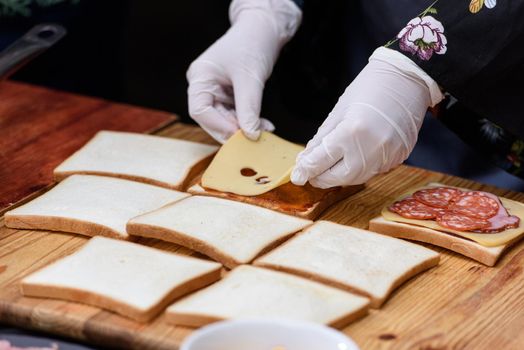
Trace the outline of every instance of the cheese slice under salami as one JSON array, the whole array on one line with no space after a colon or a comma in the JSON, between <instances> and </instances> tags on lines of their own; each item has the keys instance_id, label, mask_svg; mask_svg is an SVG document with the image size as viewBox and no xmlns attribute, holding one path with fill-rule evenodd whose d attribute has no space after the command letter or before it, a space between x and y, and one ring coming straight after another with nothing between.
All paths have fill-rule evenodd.
<instances>
[{"instance_id":1,"label":"cheese slice under salami","mask_svg":"<svg viewBox=\"0 0 524 350\"><path fill-rule=\"evenodd\" d=\"M389 206L385 207L382 211L382 216L387 220L406 223L421 226L440 231L454 234L474 241L485 246L498 246L508 243L524 233L524 228L519 218L524 218L524 204L504 198L500 198L490 193L450 187L446 187L460 192L450 191L445 191L436 188L445 186L441 184L430 184L421 189L411 191ZM450 200L447 207L431 207L442 212L436 214L434 218L428 219L408 218L398 214L409 207L403 200L408 199L410 205L420 209L425 207L411 203L411 199L416 198L414 193L418 193L418 202L422 193L434 205L443 205L444 201ZM464 194L475 197L466 199L470 205L469 209L474 212L475 217L453 212L448 209ZM460 202L459 207L467 207ZM429 209L427 216L433 212ZM496 203L496 211L492 210ZM405 203L400 205L396 203Z\"/></svg>"}]
</instances>

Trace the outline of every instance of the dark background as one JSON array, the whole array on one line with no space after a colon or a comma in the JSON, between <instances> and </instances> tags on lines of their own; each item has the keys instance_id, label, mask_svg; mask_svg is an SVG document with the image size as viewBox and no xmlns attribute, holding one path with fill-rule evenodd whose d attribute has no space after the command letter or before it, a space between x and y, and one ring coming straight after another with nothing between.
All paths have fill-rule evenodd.
<instances>
[{"instance_id":1,"label":"dark background","mask_svg":"<svg viewBox=\"0 0 524 350\"><path fill-rule=\"evenodd\" d=\"M110 1L84 0L75 5L67 3L49 8L35 8L31 17L26 19L17 17L0 25L0 33L10 33L4 37L3 46L36 23L53 20L65 25L70 33L60 42L12 78L41 85L174 112L188 122L185 70L193 60L229 28L228 12L229 0L163 1ZM349 36L359 36L347 29L347 13L353 13L345 1L309 1L307 5L302 27L292 42L286 46L265 91L263 110L262 114L275 122L281 135L297 141L306 142L315 132L318 125L329 112L353 76L352 68L359 69L364 65L373 45L363 51L355 61L355 55L349 55ZM291 120L299 120L301 127L297 129Z\"/></svg>"},{"instance_id":2,"label":"dark background","mask_svg":"<svg viewBox=\"0 0 524 350\"><path fill-rule=\"evenodd\" d=\"M67 27L69 34L54 47L13 76L14 79L74 92L173 112L181 116L184 122L192 122L187 113L187 104L185 71L193 60L228 29L228 0L159 1L119 0L81 0L73 6L69 1L47 8L34 7L31 17L0 17L0 45L4 47L36 23L51 21L60 23ZM275 123L278 134L295 142L307 142L330 111L345 88L364 65L374 49L397 33L386 29L400 27L401 23L390 23L379 28L376 20L370 21L364 18L374 11L365 1L363 10L357 2L340 0L306 0L302 25L292 41L285 47L266 86L261 114ZM407 163L511 189L524 190L524 181L497 169L434 119L428 117L421 132L417 146Z\"/></svg>"}]
</instances>

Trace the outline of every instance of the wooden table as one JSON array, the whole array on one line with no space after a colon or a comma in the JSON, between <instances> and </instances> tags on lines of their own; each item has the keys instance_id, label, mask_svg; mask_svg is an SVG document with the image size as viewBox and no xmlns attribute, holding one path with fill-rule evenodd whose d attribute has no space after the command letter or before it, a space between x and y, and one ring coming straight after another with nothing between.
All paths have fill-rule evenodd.
<instances>
[{"instance_id":1,"label":"wooden table","mask_svg":"<svg viewBox=\"0 0 524 350\"><path fill-rule=\"evenodd\" d=\"M99 130L114 130L138 132L153 132L175 121L177 116L169 113L110 102L102 100L3 80L0 84L0 164L0 214L4 212L9 206L21 200L26 200L45 190L52 182L52 170L67 157L87 141Z\"/></svg>"},{"instance_id":2,"label":"wooden table","mask_svg":"<svg viewBox=\"0 0 524 350\"><path fill-rule=\"evenodd\" d=\"M441 265L414 278L397 290L380 310L372 310L368 316L348 326L344 331L364 349L523 349L524 343L524 241L508 252L495 267L489 268L456 254L433 247L442 254ZM6 228L0 218L0 272L0 295L0 320L15 326L40 330L87 341L94 344L140 349L175 349L192 329L167 325L162 315L150 324L140 324L105 311L83 305L52 300L24 298L20 295L18 283L21 277L57 259L73 252L86 242L86 238L76 235L35 231L21 231ZM366 189L326 211L320 218L365 229L369 220L380 212L383 205L409 188L433 181L459 186L485 190L524 202L524 194L509 192L458 178L411 167L402 166L387 174L379 176L369 182ZM201 129L177 123L164 129L157 134L165 136L211 143L213 142ZM164 250L188 254L193 252L176 245L144 238L141 242Z\"/></svg>"}]
</instances>

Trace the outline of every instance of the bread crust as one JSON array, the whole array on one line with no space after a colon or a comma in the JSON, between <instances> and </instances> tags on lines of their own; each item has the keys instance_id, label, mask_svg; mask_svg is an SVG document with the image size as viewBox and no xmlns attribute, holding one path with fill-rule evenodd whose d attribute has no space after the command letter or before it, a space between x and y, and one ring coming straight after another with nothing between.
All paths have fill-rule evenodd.
<instances>
[{"instance_id":1,"label":"bread crust","mask_svg":"<svg viewBox=\"0 0 524 350\"><path fill-rule=\"evenodd\" d=\"M516 242L519 238L507 244L495 247L485 247L473 241L447 233L442 232L424 227L389 221L380 216L373 219L369 222L369 230L379 233L394 237L423 242L442 247L470 258L488 266L494 266L500 257L512 244Z\"/></svg>"},{"instance_id":2,"label":"bread crust","mask_svg":"<svg viewBox=\"0 0 524 350\"><path fill-rule=\"evenodd\" d=\"M36 230L44 230L79 234L85 236L101 236L123 240L133 240L133 237L115 230L107 226L92 222L83 221L78 219L63 217L32 215L9 214L7 212L4 217L6 227L19 229Z\"/></svg>"},{"instance_id":3,"label":"bread crust","mask_svg":"<svg viewBox=\"0 0 524 350\"><path fill-rule=\"evenodd\" d=\"M75 302L97 307L111 311L130 318L140 322L147 322L153 319L159 314L171 303L176 299L211 284L220 279L221 269L219 268L196 277L179 286L176 287L170 291L150 309L140 309L123 302L106 296L69 287L49 285L32 284L24 280L20 281L21 292L24 296L57 299Z\"/></svg>"},{"instance_id":4,"label":"bread crust","mask_svg":"<svg viewBox=\"0 0 524 350\"><path fill-rule=\"evenodd\" d=\"M187 170L183 178L183 180L175 184L165 182L145 177L101 171L61 171L53 170L53 176L55 181L58 182L62 181L72 175L94 175L111 177L134 181L179 191L186 191L196 176L206 169L215 155L214 153L200 160Z\"/></svg>"},{"instance_id":5,"label":"bread crust","mask_svg":"<svg viewBox=\"0 0 524 350\"><path fill-rule=\"evenodd\" d=\"M222 264L226 267L230 269L242 264L248 264L259 256L265 253L288 239L302 229L309 227L314 222L308 222L299 229L287 230L281 233L280 237L270 242L265 246L261 248L259 252L249 260L238 260L227 252L219 249L210 243L186 233L173 229L162 226L137 222L142 216L146 216L156 211L154 211L136 217L127 222L126 229L127 233L132 236L137 236L157 239L177 244L205 255ZM281 214L273 213L277 216L281 216ZM157 209L162 210L163 208Z\"/></svg>"},{"instance_id":6,"label":"bread crust","mask_svg":"<svg viewBox=\"0 0 524 350\"><path fill-rule=\"evenodd\" d=\"M186 189L188 193L195 195L211 196L221 198L228 199L245 203L255 205L310 220L314 220L320 216L322 212L332 205L350 196L363 189L364 185L349 186L343 187L338 190L327 193L323 199L304 211L286 209L279 205L279 203L261 200L255 196L244 196L220 192L209 192L198 183Z\"/></svg>"},{"instance_id":7,"label":"bread crust","mask_svg":"<svg viewBox=\"0 0 524 350\"><path fill-rule=\"evenodd\" d=\"M374 296L367 292L358 288L349 285L345 282L328 277L325 277L320 274L307 271L299 268L289 267L274 263L263 261L263 257L254 261L253 265L288 273L302 277L353 293L359 295L366 297L370 299L370 307L378 309L383 305L394 290L407 281L420 273L438 265L440 258L440 254L435 254L435 256L420 263L407 270L401 275L397 277L389 287L382 297ZM305 229L279 247L281 249L285 249L286 245L290 245L293 244L293 240L301 235L306 234L307 228Z\"/></svg>"},{"instance_id":8,"label":"bread crust","mask_svg":"<svg viewBox=\"0 0 524 350\"><path fill-rule=\"evenodd\" d=\"M178 325L193 327L200 327L211 323L228 319L227 317L219 317L221 316L202 313L196 313L173 311L168 308L165 314L166 320L170 323ZM368 298L361 306L349 312L346 310L344 314L337 316L332 316L333 318L325 322L329 326L340 329L346 326L350 323L368 314L370 303ZM226 278L234 271L230 271L224 274L222 279ZM294 278L298 278L295 275ZM214 288L212 286L208 288ZM191 296L187 297L191 299ZM256 300L252 301L256 303Z\"/></svg>"},{"instance_id":9,"label":"bread crust","mask_svg":"<svg viewBox=\"0 0 524 350\"><path fill-rule=\"evenodd\" d=\"M370 299L370 307L376 309L380 308L385 302L393 291L402 284L420 273L437 265L441 257L437 256L436 257L422 263L408 270L396 279L393 284L389 287L384 297L378 298L360 289L350 286L343 282L334 280L330 278L327 278L321 275L297 269L269 263L257 262L255 261L254 265L279 271L288 273L302 277L353 293L359 295L366 297Z\"/></svg>"},{"instance_id":10,"label":"bread crust","mask_svg":"<svg viewBox=\"0 0 524 350\"><path fill-rule=\"evenodd\" d=\"M198 314L166 312L165 317L167 322L177 325L182 325L190 327L200 327L216 322L226 320L223 318ZM366 316L369 312L369 307L364 307L360 309L329 322L328 325L334 328L340 329L357 320Z\"/></svg>"}]
</instances>

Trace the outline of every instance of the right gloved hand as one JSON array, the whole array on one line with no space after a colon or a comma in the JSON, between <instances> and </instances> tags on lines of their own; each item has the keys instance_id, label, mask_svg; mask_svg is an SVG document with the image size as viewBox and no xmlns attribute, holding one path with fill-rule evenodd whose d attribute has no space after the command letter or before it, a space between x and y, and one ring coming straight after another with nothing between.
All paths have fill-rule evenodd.
<instances>
[{"instance_id":1,"label":"right gloved hand","mask_svg":"<svg viewBox=\"0 0 524 350\"><path fill-rule=\"evenodd\" d=\"M297 157L296 165L291 175L291 181L297 185L303 185L307 182L316 187L323 188L362 184L378 173L386 172L404 161L414 148L427 108L435 105L442 100L443 96L437 83L410 59L397 51L381 47L374 52L366 66L348 87L314 137L307 145L305 150Z\"/></svg>"},{"instance_id":2,"label":"right gloved hand","mask_svg":"<svg viewBox=\"0 0 524 350\"><path fill-rule=\"evenodd\" d=\"M187 71L189 115L217 141L224 143L239 127L249 139L257 140L262 130L274 131L274 126L270 121L259 117L264 85L272 70L281 48L296 32L301 20L301 10L290 0L233 0L230 6L229 14L232 25L228 31L192 63Z\"/></svg>"}]
</instances>

